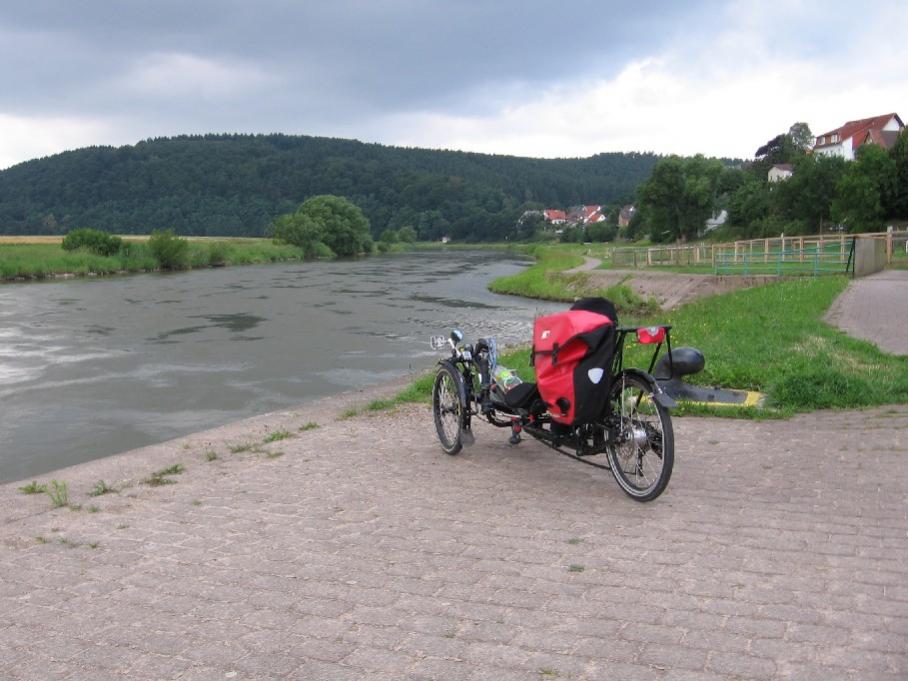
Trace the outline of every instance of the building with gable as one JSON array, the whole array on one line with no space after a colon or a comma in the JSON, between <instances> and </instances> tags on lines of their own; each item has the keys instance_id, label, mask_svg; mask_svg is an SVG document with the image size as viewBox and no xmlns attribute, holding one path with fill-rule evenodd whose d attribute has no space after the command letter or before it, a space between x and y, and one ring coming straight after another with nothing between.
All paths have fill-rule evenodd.
<instances>
[{"instance_id":1,"label":"building with gable","mask_svg":"<svg viewBox=\"0 0 908 681\"><path fill-rule=\"evenodd\" d=\"M818 136L812 151L816 154L841 157L847 160L854 160L857 149L866 144L875 144L888 150L893 146L899 134L904 128L904 124L896 112L883 115L847 122L842 126Z\"/></svg>"}]
</instances>

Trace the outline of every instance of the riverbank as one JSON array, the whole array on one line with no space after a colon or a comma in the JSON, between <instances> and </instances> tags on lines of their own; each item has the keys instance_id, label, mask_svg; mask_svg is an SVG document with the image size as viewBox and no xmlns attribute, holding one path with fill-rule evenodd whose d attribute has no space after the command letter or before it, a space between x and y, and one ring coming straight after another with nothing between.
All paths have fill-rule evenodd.
<instances>
[{"instance_id":1,"label":"riverbank","mask_svg":"<svg viewBox=\"0 0 908 681\"><path fill-rule=\"evenodd\" d=\"M44 279L60 279L160 271L161 266L142 239L127 240L126 248L114 256L103 256L83 251L64 251L57 242L43 241L37 243L7 242L0 243L0 281L22 281ZM188 239L188 251L185 269L194 269L303 260L302 251L294 246L275 243L267 239L195 239Z\"/></svg>"}]
</instances>

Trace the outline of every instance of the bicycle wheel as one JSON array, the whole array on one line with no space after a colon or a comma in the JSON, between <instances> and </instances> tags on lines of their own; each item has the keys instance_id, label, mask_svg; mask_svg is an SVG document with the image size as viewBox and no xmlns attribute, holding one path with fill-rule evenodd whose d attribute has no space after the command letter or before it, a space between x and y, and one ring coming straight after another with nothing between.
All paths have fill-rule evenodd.
<instances>
[{"instance_id":1,"label":"bicycle wheel","mask_svg":"<svg viewBox=\"0 0 908 681\"><path fill-rule=\"evenodd\" d=\"M623 491L636 500L643 502L653 500L665 490L672 473L674 448L672 423L668 410L657 403L653 398L653 389L643 378L630 374L621 374L616 379L609 396L613 428L610 438L614 443L607 447L608 458L614 477Z\"/></svg>"},{"instance_id":2,"label":"bicycle wheel","mask_svg":"<svg viewBox=\"0 0 908 681\"><path fill-rule=\"evenodd\" d=\"M463 447L462 436L466 408L461 399L461 385L463 378L450 366L443 365L439 368L434 381L432 395L433 413L437 434L443 450L450 455L457 455Z\"/></svg>"}]
</instances>

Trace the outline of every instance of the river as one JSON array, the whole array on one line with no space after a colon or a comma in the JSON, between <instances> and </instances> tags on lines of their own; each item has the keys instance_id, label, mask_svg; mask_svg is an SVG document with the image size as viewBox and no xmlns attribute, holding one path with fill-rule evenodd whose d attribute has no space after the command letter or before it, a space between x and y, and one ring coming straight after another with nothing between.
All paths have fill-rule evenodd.
<instances>
[{"instance_id":1,"label":"river","mask_svg":"<svg viewBox=\"0 0 908 681\"><path fill-rule=\"evenodd\" d=\"M428 337L460 326L469 339L491 334L502 344L529 341L533 317L565 306L493 294L485 288L490 279L519 271L527 262L503 253L455 251L382 256L356 261L282 264L0 286L0 482L21 479L260 414L431 367L439 354L428 347Z\"/></svg>"}]
</instances>

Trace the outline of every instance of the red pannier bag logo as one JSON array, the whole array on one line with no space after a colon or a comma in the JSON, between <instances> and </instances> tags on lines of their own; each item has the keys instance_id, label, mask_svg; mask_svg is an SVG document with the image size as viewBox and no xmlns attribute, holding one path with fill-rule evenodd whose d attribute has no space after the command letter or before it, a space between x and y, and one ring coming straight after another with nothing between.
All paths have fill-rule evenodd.
<instances>
[{"instance_id":1,"label":"red pannier bag logo","mask_svg":"<svg viewBox=\"0 0 908 681\"><path fill-rule=\"evenodd\" d=\"M614 324L608 316L585 310L571 310L535 319L534 327L533 362L536 369L537 386L543 401L547 404L553 420L565 424L584 422L594 417L603 407L609 382L601 379L610 373L614 349Z\"/></svg>"}]
</instances>

